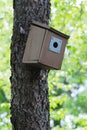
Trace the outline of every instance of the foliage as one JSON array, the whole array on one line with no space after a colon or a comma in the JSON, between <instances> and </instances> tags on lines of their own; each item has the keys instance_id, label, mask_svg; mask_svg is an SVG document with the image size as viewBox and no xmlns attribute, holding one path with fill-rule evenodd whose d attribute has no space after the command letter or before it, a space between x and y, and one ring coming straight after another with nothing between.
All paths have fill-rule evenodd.
<instances>
[{"instance_id":1,"label":"foliage","mask_svg":"<svg viewBox=\"0 0 87 130\"><path fill-rule=\"evenodd\" d=\"M0 53L1 51L0 59L0 71L1 69L0 74L0 130L9 130L11 129L10 118L10 114L9 110L10 106L10 85L9 81L10 73L10 66L9 68L10 62L10 48L9 50L10 46L10 42L12 30L12 4L10 0L1 0L0 3L0 41L1 39L0 46Z\"/></svg>"},{"instance_id":2,"label":"foliage","mask_svg":"<svg viewBox=\"0 0 87 130\"><path fill-rule=\"evenodd\" d=\"M50 106L50 125L52 129L53 130L87 130L87 102L86 104L87 98L87 46L87 25L86 27L87 20L86 15L87 17L87 4L86 0L55 0L51 0L51 8L50 25L56 29L60 31L70 35L70 38L68 43L67 46L64 58L61 70L57 71L55 70L51 70L48 78L49 84ZM0 57L0 70L1 68L0 75L0 129L3 130L9 130L11 129L10 118L10 114L9 110L10 106L10 85L9 81L10 73L10 46L11 40L10 42L12 31L12 1L8 0L1 0L0 3L0 40L1 38L0 47L1 54Z\"/></svg>"},{"instance_id":3,"label":"foliage","mask_svg":"<svg viewBox=\"0 0 87 130\"><path fill-rule=\"evenodd\" d=\"M68 43L67 46L63 63L61 70L57 71L50 71L49 76L49 86L50 100L51 106L50 104L51 114L51 123L53 120L52 126L50 127L54 128L51 130L57 130L61 129L68 130L66 129L73 130L78 130L76 129L82 130L86 130L87 128L87 102L86 104L87 98L87 84L86 86L87 80L87 36L86 38L87 32L87 27L86 25L87 21L86 17L87 7L87 2L82 0L78 1L79 0L72 0L74 1L68 0L51 0L51 10L52 10L51 14L50 25L56 29L70 35L70 38ZM59 110L63 109L62 110L62 111ZM56 126L55 127L55 128L52 127Z\"/></svg>"}]
</instances>

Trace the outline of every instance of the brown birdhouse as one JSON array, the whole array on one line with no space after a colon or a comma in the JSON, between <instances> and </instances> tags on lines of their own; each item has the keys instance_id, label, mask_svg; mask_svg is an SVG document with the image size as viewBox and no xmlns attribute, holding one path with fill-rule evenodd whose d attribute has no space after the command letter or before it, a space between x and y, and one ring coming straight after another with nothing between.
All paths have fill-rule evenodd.
<instances>
[{"instance_id":1,"label":"brown birdhouse","mask_svg":"<svg viewBox=\"0 0 87 130\"><path fill-rule=\"evenodd\" d=\"M69 36L62 33L44 24L41 24L37 22L35 22L31 24L31 26L29 34L26 45L23 58L23 63L25 63L33 65L40 67L51 69L61 69L61 66L64 54L66 44L69 37Z\"/></svg>"}]
</instances>

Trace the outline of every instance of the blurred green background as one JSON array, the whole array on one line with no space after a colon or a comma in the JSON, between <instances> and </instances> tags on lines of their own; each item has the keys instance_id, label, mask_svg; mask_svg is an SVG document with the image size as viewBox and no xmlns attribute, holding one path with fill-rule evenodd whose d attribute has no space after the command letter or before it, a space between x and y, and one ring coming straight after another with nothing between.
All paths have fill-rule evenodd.
<instances>
[{"instance_id":1,"label":"blurred green background","mask_svg":"<svg viewBox=\"0 0 87 130\"><path fill-rule=\"evenodd\" d=\"M70 35L70 38L66 49L64 58L61 70L57 71L53 70L50 71L48 79L49 86L50 104L50 122L51 130L87 130L87 1L85 0L51 0L51 7L50 26L51 26L60 31L69 35ZM10 47L12 31L13 17L12 1L10 0L0 0L0 53L1 51L0 60L0 130L11 130L10 117L10 100L11 94L9 78L10 76Z\"/></svg>"}]
</instances>

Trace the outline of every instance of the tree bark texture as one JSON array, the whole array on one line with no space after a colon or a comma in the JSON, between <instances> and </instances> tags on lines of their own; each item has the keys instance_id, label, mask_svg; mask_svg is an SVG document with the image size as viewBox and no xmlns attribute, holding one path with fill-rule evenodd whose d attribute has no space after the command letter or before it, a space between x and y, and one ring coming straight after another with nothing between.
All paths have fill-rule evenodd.
<instances>
[{"instance_id":1,"label":"tree bark texture","mask_svg":"<svg viewBox=\"0 0 87 130\"><path fill-rule=\"evenodd\" d=\"M46 70L38 68L32 68L31 66L23 64L22 61L23 56L26 43L29 32L30 23L33 21L39 21L39 22L48 24L49 17L50 11L50 1L48 0L13 0L14 14L13 33L11 47L11 78L10 76L11 84L11 116L12 130L49 130L49 109L48 90L48 86L47 82L48 70Z\"/></svg>"}]
</instances>

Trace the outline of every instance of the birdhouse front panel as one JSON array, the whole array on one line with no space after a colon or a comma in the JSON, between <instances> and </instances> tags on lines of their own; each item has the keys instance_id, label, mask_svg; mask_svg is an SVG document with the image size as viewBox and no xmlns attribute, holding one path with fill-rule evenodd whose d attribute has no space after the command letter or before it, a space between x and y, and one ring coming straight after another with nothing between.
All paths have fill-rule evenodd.
<instances>
[{"instance_id":1,"label":"birdhouse front panel","mask_svg":"<svg viewBox=\"0 0 87 130\"><path fill-rule=\"evenodd\" d=\"M67 40L63 37L62 36L48 30L47 32L46 30L46 33L42 49L39 62L52 68L59 69L61 68L62 60L63 60L64 52Z\"/></svg>"}]
</instances>

